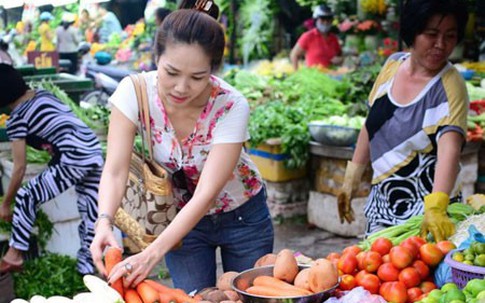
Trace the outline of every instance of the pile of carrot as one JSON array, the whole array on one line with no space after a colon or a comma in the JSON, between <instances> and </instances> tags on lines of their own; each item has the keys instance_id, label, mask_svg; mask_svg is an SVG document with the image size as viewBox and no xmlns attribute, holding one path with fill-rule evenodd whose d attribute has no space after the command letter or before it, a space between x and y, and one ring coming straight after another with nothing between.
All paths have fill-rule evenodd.
<instances>
[{"instance_id":1,"label":"pile of carrot","mask_svg":"<svg viewBox=\"0 0 485 303\"><path fill-rule=\"evenodd\" d=\"M110 285L111 287L117 291L124 299L126 303L197 303L202 299L189 296L186 292L181 289L177 289L171 288L153 280L146 279L140 283L134 288L124 288L122 280L121 278ZM114 247L110 247L106 250L104 262L108 275L115 265L122 261L122 251L119 249Z\"/></svg>"}]
</instances>

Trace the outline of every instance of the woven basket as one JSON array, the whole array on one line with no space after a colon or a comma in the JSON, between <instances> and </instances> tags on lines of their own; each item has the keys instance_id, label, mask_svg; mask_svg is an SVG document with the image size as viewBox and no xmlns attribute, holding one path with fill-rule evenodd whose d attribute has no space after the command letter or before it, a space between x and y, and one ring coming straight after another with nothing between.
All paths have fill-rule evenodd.
<instances>
[{"instance_id":1,"label":"woven basket","mask_svg":"<svg viewBox=\"0 0 485 303\"><path fill-rule=\"evenodd\" d=\"M464 264L464 263L453 260L452 257L453 253L460 250L456 249L451 251L446 255L445 259L445 263L449 265L451 269L452 277L452 281L461 289L465 287L468 281L476 278L481 279L485 278L485 267L476 266Z\"/></svg>"}]
</instances>

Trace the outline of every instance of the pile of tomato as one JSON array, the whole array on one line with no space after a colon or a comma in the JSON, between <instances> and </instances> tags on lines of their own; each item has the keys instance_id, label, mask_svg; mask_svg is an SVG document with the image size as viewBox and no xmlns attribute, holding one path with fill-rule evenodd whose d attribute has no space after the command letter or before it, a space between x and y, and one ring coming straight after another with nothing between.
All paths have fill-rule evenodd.
<instances>
[{"instance_id":1,"label":"pile of tomato","mask_svg":"<svg viewBox=\"0 0 485 303\"><path fill-rule=\"evenodd\" d=\"M421 300L432 290L438 288L433 281L433 270L441 261L448 252L456 247L451 241L443 241L436 243L427 243L422 237L414 236L405 240L398 245L394 245L388 238L379 238L373 242L369 251L363 251L356 245L347 247L340 253L330 253L326 258L332 261L339 271L341 280L339 290L350 290L357 286L361 286L373 294L380 294L387 302L402 303L415 302Z\"/></svg>"}]
</instances>

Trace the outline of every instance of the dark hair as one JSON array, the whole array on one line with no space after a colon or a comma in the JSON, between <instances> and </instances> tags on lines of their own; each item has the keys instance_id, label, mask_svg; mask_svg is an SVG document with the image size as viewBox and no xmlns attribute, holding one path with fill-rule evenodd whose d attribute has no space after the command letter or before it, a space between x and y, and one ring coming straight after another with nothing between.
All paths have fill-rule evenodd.
<instances>
[{"instance_id":1,"label":"dark hair","mask_svg":"<svg viewBox=\"0 0 485 303\"><path fill-rule=\"evenodd\" d=\"M163 22L158 31L155 46L155 55L157 59L164 53L168 44L173 43L198 44L203 48L205 52L211 59L211 71L217 71L222 63L225 44L224 32L222 26L213 18L207 14L193 9L180 9L168 15Z\"/></svg>"},{"instance_id":2,"label":"dark hair","mask_svg":"<svg viewBox=\"0 0 485 303\"><path fill-rule=\"evenodd\" d=\"M18 99L25 94L25 93L29 88L25 82L20 72L10 65L1 63L0 66L0 107L4 107L9 105L14 102Z\"/></svg>"},{"instance_id":3,"label":"dark hair","mask_svg":"<svg viewBox=\"0 0 485 303\"><path fill-rule=\"evenodd\" d=\"M464 37L465 29L468 19L468 15L466 2L463 0L408 0L404 5L400 30L401 37L408 46L413 46L415 37L423 32L430 18L436 15L440 15L443 17L452 15L456 19L458 30L458 43L461 42Z\"/></svg>"},{"instance_id":4,"label":"dark hair","mask_svg":"<svg viewBox=\"0 0 485 303\"><path fill-rule=\"evenodd\" d=\"M65 31L66 30L70 27L71 24L72 26L73 22L70 22L62 21L61 24Z\"/></svg>"},{"instance_id":5,"label":"dark hair","mask_svg":"<svg viewBox=\"0 0 485 303\"><path fill-rule=\"evenodd\" d=\"M161 23L165 19L167 15L171 13L171 10L168 9L163 7L160 7L155 10L155 15L158 21L159 20Z\"/></svg>"}]
</instances>

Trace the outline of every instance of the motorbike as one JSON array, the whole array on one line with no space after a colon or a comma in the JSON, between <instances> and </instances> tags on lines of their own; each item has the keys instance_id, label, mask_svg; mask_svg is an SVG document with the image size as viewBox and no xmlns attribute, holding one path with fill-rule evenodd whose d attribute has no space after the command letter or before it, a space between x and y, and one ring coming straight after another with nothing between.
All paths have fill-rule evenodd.
<instances>
[{"instance_id":1,"label":"motorbike","mask_svg":"<svg viewBox=\"0 0 485 303\"><path fill-rule=\"evenodd\" d=\"M121 80L127 76L136 72L133 71L107 65L111 62L111 56L107 53L103 52L99 52L95 54L94 58L86 58L86 56L90 56L88 50L81 58L81 75L92 80L94 84L94 89L83 94L80 99L81 105L87 106L92 105L96 105L107 106L109 97L113 94ZM84 49L81 53L86 51Z\"/></svg>"}]
</instances>

